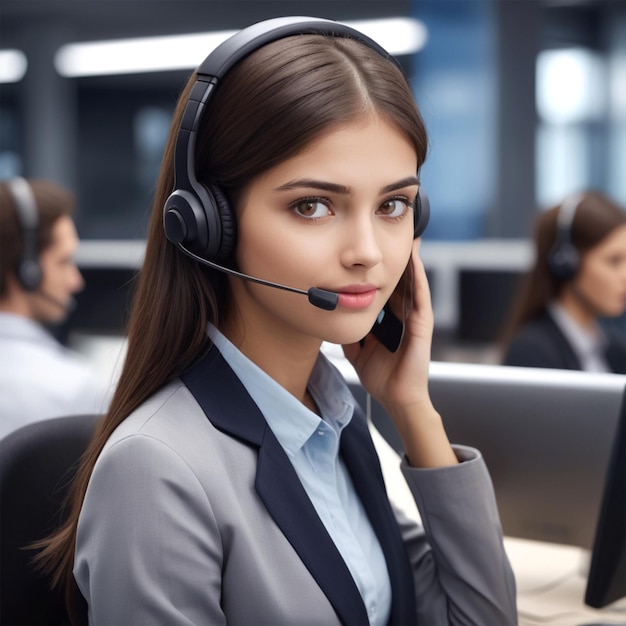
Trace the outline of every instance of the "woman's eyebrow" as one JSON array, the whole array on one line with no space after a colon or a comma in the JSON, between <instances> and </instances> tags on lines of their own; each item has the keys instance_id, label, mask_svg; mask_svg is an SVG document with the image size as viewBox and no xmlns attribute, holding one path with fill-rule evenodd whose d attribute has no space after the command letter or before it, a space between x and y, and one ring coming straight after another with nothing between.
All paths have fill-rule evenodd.
<instances>
[{"instance_id":1,"label":"woman's eyebrow","mask_svg":"<svg viewBox=\"0 0 626 626\"><path fill-rule=\"evenodd\" d=\"M276 188L277 191L287 191L300 188L312 188L345 195L351 193L351 188L343 185L326 181L311 179L297 179L286 183ZM415 176L410 176L385 186L381 189L381 193L386 193L409 186L419 185L419 179Z\"/></svg>"},{"instance_id":2,"label":"woman's eyebrow","mask_svg":"<svg viewBox=\"0 0 626 626\"><path fill-rule=\"evenodd\" d=\"M410 176L393 183L382 188L381 192L385 193L406 187L415 185L419 186L419 179L415 176Z\"/></svg>"},{"instance_id":3,"label":"woman's eyebrow","mask_svg":"<svg viewBox=\"0 0 626 626\"><path fill-rule=\"evenodd\" d=\"M301 188L312 188L342 194L349 194L351 190L350 187L330 182L311 179L297 179L284 184L276 188L277 191L286 191Z\"/></svg>"}]
</instances>

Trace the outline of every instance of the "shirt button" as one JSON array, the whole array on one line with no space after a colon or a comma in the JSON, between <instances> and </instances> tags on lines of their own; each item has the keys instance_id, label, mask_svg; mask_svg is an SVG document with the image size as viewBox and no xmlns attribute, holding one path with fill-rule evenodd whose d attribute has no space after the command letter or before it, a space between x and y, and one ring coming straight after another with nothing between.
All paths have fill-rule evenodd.
<instances>
[{"instance_id":1,"label":"shirt button","mask_svg":"<svg viewBox=\"0 0 626 626\"><path fill-rule=\"evenodd\" d=\"M324 431L322 429L318 429L320 430L317 430L317 434L321 436L325 435L324 434Z\"/></svg>"}]
</instances>

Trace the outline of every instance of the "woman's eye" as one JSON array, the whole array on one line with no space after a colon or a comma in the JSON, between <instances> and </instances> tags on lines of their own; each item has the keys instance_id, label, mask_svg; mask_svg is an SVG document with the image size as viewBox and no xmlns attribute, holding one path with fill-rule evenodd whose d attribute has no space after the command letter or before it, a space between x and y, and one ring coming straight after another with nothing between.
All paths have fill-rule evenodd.
<instances>
[{"instance_id":1,"label":"woman's eye","mask_svg":"<svg viewBox=\"0 0 626 626\"><path fill-rule=\"evenodd\" d=\"M309 218L322 218L328 216L331 212L329 208L322 200L310 198L301 200L292 205L292 207L296 214L302 217Z\"/></svg>"},{"instance_id":2,"label":"woman's eye","mask_svg":"<svg viewBox=\"0 0 626 626\"><path fill-rule=\"evenodd\" d=\"M619 267L623 262L624 264L625 256L621 254L613 254L606 259L609 266L615 268Z\"/></svg>"},{"instance_id":3,"label":"woman's eye","mask_svg":"<svg viewBox=\"0 0 626 626\"><path fill-rule=\"evenodd\" d=\"M404 197L400 198L392 198L384 202L379 208L378 212L388 217L400 217L407 212L409 204L409 200Z\"/></svg>"}]
</instances>

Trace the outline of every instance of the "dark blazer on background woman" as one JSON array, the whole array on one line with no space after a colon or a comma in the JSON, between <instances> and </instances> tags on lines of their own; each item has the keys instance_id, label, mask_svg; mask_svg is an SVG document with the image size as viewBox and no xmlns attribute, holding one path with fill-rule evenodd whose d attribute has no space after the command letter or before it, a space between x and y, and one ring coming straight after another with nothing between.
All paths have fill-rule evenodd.
<instances>
[{"instance_id":1,"label":"dark blazer on background woman","mask_svg":"<svg viewBox=\"0 0 626 626\"><path fill-rule=\"evenodd\" d=\"M572 346L550 313L546 312L524 326L511 342L503 359L503 364L511 366L582 370L582 365ZM605 330L608 339L607 348L604 355L612 373L626 374L626 342L616 331Z\"/></svg>"}]
</instances>

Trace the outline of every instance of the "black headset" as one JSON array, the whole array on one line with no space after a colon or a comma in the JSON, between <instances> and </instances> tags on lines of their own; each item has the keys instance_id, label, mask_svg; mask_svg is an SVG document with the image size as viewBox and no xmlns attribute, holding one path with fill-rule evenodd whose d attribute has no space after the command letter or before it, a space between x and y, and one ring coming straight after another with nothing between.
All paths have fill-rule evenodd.
<instances>
[{"instance_id":1,"label":"black headset","mask_svg":"<svg viewBox=\"0 0 626 626\"><path fill-rule=\"evenodd\" d=\"M40 265L37 244L39 225L39 215L35 196L32 188L26 179L19 177L7 181L7 187L13 200L22 235L23 248L21 257L16 265L16 275L19 283L25 291L35 291L40 285L43 277L43 273Z\"/></svg>"},{"instance_id":2,"label":"black headset","mask_svg":"<svg viewBox=\"0 0 626 626\"><path fill-rule=\"evenodd\" d=\"M286 37L302 34L318 34L355 39L372 49L401 68L398 62L373 40L346 25L326 19L305 17L286 17L267 20L253 25L240 31L222 43L202 62L197 71L197 80L190 93L178 132L175 151L175 189L165 202L163 220L166 237L189 255L187 247L197 255L214 262L228 260L234 252L236 238L236 218L224 192L216 185L204 185L197 180L195 162L195 149L197 132L205 109L219 82L236 63L267 44ZM414 238L419 237L427 226L430 214L429 202L421 187L414 203Z\"/></svg>"},{"instance_id":3,"label":"black headset","mask_svg":"<svg viewBox=\"0 0 626 626\"><path fill-rule=\"evenodd\" d=\"M576 212L583 198L583 194L575 194L565 199L558 209L555 242L548 255L548 267L553 276L559 280L564 281L572 279L576 274L580 266L580 255L572 240L572 227Z\"/></svg>"}]
</instances>

